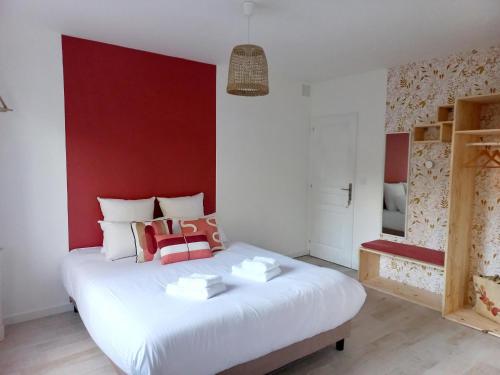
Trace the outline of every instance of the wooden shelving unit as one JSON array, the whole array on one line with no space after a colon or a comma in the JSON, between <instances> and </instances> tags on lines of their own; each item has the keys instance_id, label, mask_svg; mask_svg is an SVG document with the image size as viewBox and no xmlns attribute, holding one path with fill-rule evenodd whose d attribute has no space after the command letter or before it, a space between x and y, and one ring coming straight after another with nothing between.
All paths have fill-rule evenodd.
<instances>
[{"instance_id":1,"label":"wooden shelving unit","mask_svg":"<svg viewBox=\"0 0 500 375\"><path fill-rule=\"evenodd\" d=\"M368 287L388 294L432 309L437 311L441 311L442 299L442 295L440 294L430 292L426 290L385 278L379 277L375 277L364 281L363 284Z\"/></svg>"},{"instance_id":2,"label":"wooden shelving unit","mask_svg":"<svg viewBox=\"0 0 500 375\"><path fill-rule=\"evenodd\" d=\"M458 135L472 135L479 136L496 135L500 135L500 129L476 129L472 130L464 130L456 131L455 134Z\"/></svg>"},{"instance_id":3,"label":"wooden shelving unit","mask_svg":"<svg viewBox=\"0 0 500 375\"><path fill-rule=\"evenodd\" d=\"M500 337L500 324L479 315L468 304L467 298L469 285L471 240L472 231L471 222L474 211L475 177L478 169L466 167L467 162L477 156L480 151L480 147L467 147L467 145L483 143L482 137L500 135L500 123L495 129L480 129L480 122L481 106L500 103L500 94L482 96L458 98L455 105L454 131L452 145L450 182L448 244L445 262L445 289L443 305L443 316L450 320L476 329Z\"/></svg>"},{"instance_id":4,"label":"wooden shelving unit","mask_svg":"<svg viewBox=\"0 0 500 375\"><path fill-rule=\"evenodd\" d=\"M481 128L480 116L482 105L500 104L500 94L458 98L455 105L438 106L437 124L417 124L414 128L414 143L431 143L452 142L448 223L448 239L444 267L438 266L413 259L361 247L359 254L359 279L365 286L441 312L446 319L495 336L500 338L500 324L475 312L468 300L470 268L472 226L471 219L474 213L475 179L478 167L487 168L485 164L468 165L478 154L487 149L500 146L500 123L494 128ZM445 270L444 271L445 294L435 293L380 276L380 256L388 257Z\"/></svg>"},{"instance_id":5,"label":"wooden shelving unit","mask_svg":"<svg viewBox=\"0 0 500 375\"><path fill-rule=\"evenodd\" d=\"M442 267L405 257L392 255L374 250L361 247L360 250L359 280L365 286L388 294L438 311L442 311L442 294L435 293L396 281L381 277L379 271L380 257L384 256L400 260L407 261L429 267L433 267L438 269L442 269Z\"/></svg>"},{"instance_id":6,"label":"wooden shelving unit","mask_svg":"<svg viewBox=\"0 0 500 375\"><path fill-rule=\"evenodd\" d=\"M415 125L414 130L414 143L420 144L429 143L447 143L451 142L452 138L452 132L453 122L449 121L445 121L432 124L419 124Z\"/></svg>"},{"instance_id":7,"label":"wooden shelving unit","mask_svg":"<svg viewBox=\"0 0 500 375\"><path fill-rule=\"evenodd\" d=\"M451 105L442 105L438 107L437 114L437 120L438 122L445 121L453 121L454 119L454 104L449 104Z\"/></svg>"},{"instance_id":8,"label":"wooden shelving unit","mask_svg":"<svg viewBox=\"0 0 500 375\"><path fill-rule=\"evenodd\" d=\"M437 115L436 113L437 122L428 124L416 124L414 127L414 133L413 142L417 144L446 143L450 143L452 140L454 113L454 105L442 105L437 107Z\"/></svg>"},{"instance_id":9,"label":"wooden shelving unit","mask_svg":"<svg viewBox=\"0 0 500 375\"><path fill-rule=\"evenodd\" d=\"M448 319L455 322L495 336L500 338L500 325L480 315L473 311L471 306L465 306L464 308L455 311L444 316Z\"/></svg>"}]
</instances>

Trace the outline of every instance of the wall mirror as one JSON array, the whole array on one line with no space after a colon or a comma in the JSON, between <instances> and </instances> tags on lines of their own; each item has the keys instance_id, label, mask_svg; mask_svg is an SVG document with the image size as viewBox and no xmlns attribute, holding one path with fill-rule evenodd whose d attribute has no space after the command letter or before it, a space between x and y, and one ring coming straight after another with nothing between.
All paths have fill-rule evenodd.
<instances>
[{"instance_id":1,"label":"wall mirror","mask_svg":"<svg viewBox=\"0 0 500 375\"><path fill-rule=\"evenodd\" d=\"M392 133L386 135L385 165L384 176L383 201L382 224L382 233L396 236L405 237L406 233L406 218L408 183L407 185L408 178L410 143L410 134L406 132L402 133Z\"/></svg>"}]
</instances>

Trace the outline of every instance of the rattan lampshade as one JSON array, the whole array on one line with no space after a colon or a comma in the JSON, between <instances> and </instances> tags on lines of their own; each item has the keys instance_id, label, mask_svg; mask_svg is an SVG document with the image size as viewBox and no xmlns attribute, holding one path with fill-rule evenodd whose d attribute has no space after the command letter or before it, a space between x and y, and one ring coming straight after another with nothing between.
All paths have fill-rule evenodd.
<instances>
[{"instance_id":1,"label":"rattan lampshade","mask_svg":"<svg viewBox=\"0 0 500 375\"><path fill-rule=\"evenodd\" d=\"M266 56L264 50L259 46L250 44L236 45L232 51L229 67L228 78L227 93L240 96L263 96L269 94L268 72L268 68Z\"/></svg>"}]
</instances>

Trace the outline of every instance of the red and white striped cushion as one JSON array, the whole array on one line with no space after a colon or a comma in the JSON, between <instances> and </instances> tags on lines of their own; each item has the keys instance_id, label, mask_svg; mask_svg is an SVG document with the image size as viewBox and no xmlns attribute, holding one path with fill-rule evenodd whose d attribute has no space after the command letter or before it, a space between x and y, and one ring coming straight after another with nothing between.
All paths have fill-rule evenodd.
<instances>
[{"instance_id":1,"label":"red and white striped cushion","mask_svg":"<svg viewBox=\"0 0 500 375\"><path fill-rule=\"evenodd\" d=\"M189 259L195 259L208 258L212 256L212 252L205 232L196 232L184 235L188 247L189 253Z\"/></svg>"},{"instance_id":2,"label":"red and white striped cushion","mask_svg":"<svg viewBox=\"0 0 500 375\"><path fill-rule=\"evenodd\" d=\"M171 235L156 235L155 238L158 246L158 250L160 253L160 260L162 264L174 263L176 262L185 261L189 259L189 251L184 236L181 234L173 234Z\"/></svg>"},{"instance_id":3,"label":"red and white striped cushion","mask_svg":"<svg viewBox=\"0 0 500 375\"><path fill-rule=\"evenodd\" d=\"M206 235L202 232L197 232L185 236L181 234L165 235L156 235L155 237L161 257L161 263L166 264L195 259L207 258L213 256L209 246Z\"/></svg>"}]
</instances>

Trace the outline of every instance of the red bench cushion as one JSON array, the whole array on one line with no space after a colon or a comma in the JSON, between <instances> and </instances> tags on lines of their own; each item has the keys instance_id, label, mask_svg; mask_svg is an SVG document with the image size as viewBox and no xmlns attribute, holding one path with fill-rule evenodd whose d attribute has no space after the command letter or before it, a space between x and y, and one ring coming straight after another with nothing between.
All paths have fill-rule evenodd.
<instances>
[{"instance_id":1,"label":"red bench cushion","mask_svg":"<svg viewBox=\"0 0 500 375\"><path fill-rule=\"evenodd\" d=\"M444 260L445 254L444 252L417 246L404 244L383 240L376 240L368 242L362 244L362 247L386 253L405 257L440 266L444 266Z\"/></svg>"}]
</instances>

